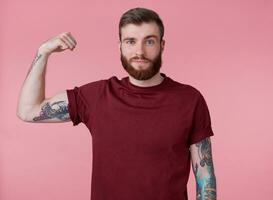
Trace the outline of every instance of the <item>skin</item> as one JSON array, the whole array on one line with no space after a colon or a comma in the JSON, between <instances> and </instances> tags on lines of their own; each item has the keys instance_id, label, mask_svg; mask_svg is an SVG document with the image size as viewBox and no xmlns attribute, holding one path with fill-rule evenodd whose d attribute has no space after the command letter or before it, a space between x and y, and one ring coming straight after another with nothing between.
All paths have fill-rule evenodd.
<instances>
[{"instance_id":1,"label":"skin","mask_svg":"<svg viewBox=\"0 0 273 200\"><path fill-rule=\"evenodd\" d=\"M119 44L119 48L121 53L124 57L135 70L146 70L151 67L151 61L155 60L158 55L163 52L165 44L164 40L160 41L160 34L158 26L153 22L148 23L143 23L139 25L129 24L121 28L121 40ZM129 74L129 80L132 84L143 87L152 86L159 84L163 81L163 77L159 74L161 73L159 72L147 80L138 80L133 77ZM136 62L140 60L145 60L142 62Z\"/></svg>"},{"instance_id":2,"label":"skin","mask_svg":"<svg viewBox=\"0 0 273 200\"><path fill-rule=\"evenodd\" d=\"M191 145L190 147L192 162L192 166L196 181L196 199L199 200L216 200L216 178L214 172L214 168L213 164L212 155L211 142L209 137L208 137L195 144Z\"/></svg>"},{"instance_id":3,"label":"skin","mask_svg":"<svg viewBox=\"0 0 273 200\"><path fill-rule=\"evenodd\" d=\"M56 118L62 121L66 121L69 120L68 104L64 101L56 101L58 102L53 102L51 103L47 102L42 106L41 111L37 117L36 115L33 119L33 121L39 121L47 119L52 119Z\"/></svg>"},{"instance_id":4,"label":"skin","mask_svg":"<svg viewBox=\"0 0 273 200\"><path fill-rule=\"evenodd\" d=\"M61 52L69 49L72 51L76 45L76 41L70 32L65 32L54 37L48 40L39 47L22 86L21 89L17 105L17 116L22 120L26 122L65 122L70 121L70 117L68 111L68 101L66 91L62 91L50 98L45 98L45 78L47 63L48 59L52 53L57 52Z\"/></svg>"},{"instance_id":5,"label":"skin","mask_svg":"<svg viewBox=\"0 0 273 200\"><path fill-rule=\"evenodd\" d=\"M39 53L38 52L35 56L34 60L33 60L30 68L27 74L26 78L27 78L32 69L41 58L43 56Z\"/></svg>"}]
</instances>

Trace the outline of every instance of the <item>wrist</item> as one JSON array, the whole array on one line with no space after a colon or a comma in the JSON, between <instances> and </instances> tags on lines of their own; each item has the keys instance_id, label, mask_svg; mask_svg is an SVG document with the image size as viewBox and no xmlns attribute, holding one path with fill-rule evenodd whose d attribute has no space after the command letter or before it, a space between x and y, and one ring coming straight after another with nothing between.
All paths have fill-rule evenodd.
<instances>
[{"instance_id":1,"label":"wrist","mask_svg":"<svg viewBox=\"0 0 273 200\"><path fill-rule=\"evenodd\" d=\"M37 53L45 57L49 57L51 53L51 52L46 51L43 47L39 47L37 51Z\"/></svg>"}]
</instances>

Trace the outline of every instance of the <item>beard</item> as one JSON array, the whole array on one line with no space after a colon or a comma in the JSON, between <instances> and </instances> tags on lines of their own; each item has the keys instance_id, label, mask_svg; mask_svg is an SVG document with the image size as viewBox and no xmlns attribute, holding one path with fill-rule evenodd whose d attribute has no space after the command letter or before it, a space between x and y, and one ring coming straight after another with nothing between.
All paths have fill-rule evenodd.
<instances>
[{"instance_id":1,"label":"beard","mask_svg":"<svg viewBox=\"0 0 273 200\"><path fill-rule=\"evenodd\" d=\"M158 55L152 60L146 58L142 56L140 57L137 56L132 58L128 60L127 59L125 56L124 57L120 48L121 55L120 58L123 68L127 71L129 75L138 80L147 80L153 77L154 75L158 73L161 67L162 63L162 51L160 48L160 51ZM148 62L149 66L145 69L136 70L131 64L134 61L132 60L136 60L139 59L144 60Z\"/></svg>"}]
</instances>

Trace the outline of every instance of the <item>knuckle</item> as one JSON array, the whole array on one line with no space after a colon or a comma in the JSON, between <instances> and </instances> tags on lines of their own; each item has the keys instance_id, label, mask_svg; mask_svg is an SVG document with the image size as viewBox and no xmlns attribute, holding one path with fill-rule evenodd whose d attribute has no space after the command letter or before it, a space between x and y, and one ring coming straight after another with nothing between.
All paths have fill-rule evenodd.
<instances>
[{"instance_id":1,"label":"knuckle","mask_svg":"<svg viewBox=\"0 0 273 200\"><path fill-rule=\"evenodd\" d=\"M58 39L59 42L63 42L61 35Z\"/></svg>"},{"instance_id":2,"label":"knuckle","mask_svg":"<svg viewBox=\"0 0 273 200\"><path fill-rule=\"evenodd\" d=\"M65 37L66 36L66 32L63 33L59 35L62 37Z\"/></svg>"}]
</instances>

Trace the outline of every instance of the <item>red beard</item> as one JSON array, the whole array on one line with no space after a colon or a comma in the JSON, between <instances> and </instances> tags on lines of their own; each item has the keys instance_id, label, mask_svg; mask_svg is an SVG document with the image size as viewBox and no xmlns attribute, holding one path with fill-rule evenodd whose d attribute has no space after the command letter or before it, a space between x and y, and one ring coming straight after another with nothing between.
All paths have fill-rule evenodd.
<instances>
[{"instance_id":1,"label":"red beard","mask_svg":"<svg viewBox=\"0 0 273 200\"><path fill-rule=\"evenodd\" d=\"M128 60L124 57L121 50L120 49L121 55L120 59L124 69L128 72L129 75L138 80L147 80L151 78L156 74L158 73L161 67L162 63L162 53L161 49L158 55L157 56L157 57L152 60L150 60L144 57L134 57ZM133 60L137 60L138 59L144 60L149 62L149 67L148 65L147 69L140 70L136 70L130 63L132 63Z\"/></svg>"}]
</instances>

